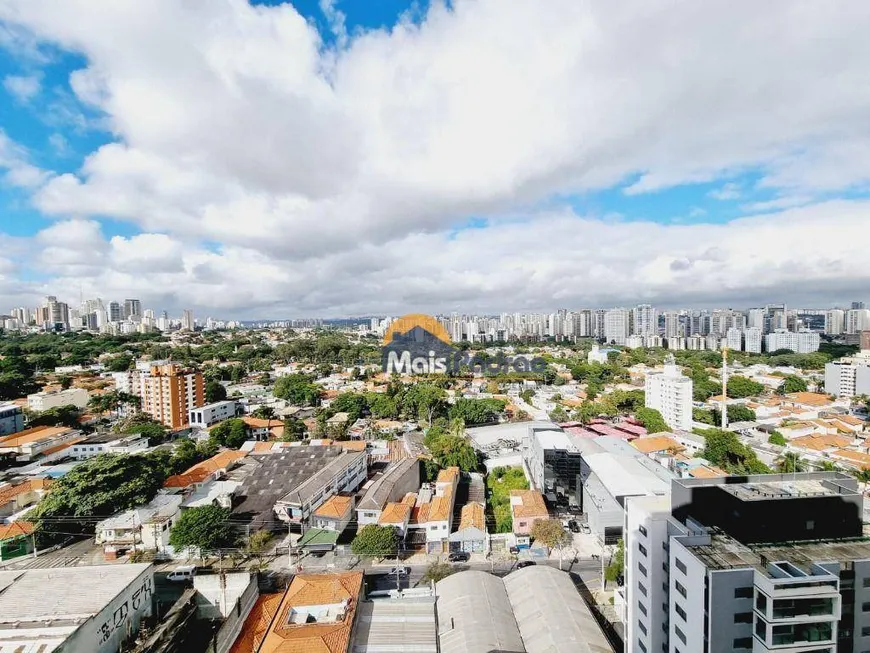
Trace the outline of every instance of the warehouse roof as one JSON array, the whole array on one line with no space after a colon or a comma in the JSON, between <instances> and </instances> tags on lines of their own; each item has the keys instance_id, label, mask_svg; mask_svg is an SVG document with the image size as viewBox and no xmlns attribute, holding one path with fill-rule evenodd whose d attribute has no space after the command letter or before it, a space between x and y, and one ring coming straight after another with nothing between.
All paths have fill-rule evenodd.
<instances>
[{"instance_id":1,"label":"warehouse roof","mask_svg":"<svg viewBox=\"0 0 870 653\"><path fill-rule=\"evenodd\" d=\"M410 599L404 598L397 600L383 600L360 602L358 609L356 632L354 638L353 653L383 653L401 651L412 651L416 653L437 653L437 641L435 611L435 601L431 598Z\"/></svg>"}]
</instances>

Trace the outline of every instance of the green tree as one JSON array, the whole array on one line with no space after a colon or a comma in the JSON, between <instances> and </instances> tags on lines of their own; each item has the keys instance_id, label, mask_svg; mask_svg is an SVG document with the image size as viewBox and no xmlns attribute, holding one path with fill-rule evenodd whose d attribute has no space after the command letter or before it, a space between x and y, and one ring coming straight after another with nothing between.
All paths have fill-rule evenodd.
<instances>
[{"instance_id":1,"label":"green tree","mask_svg":"<svg viewBox=\"0 0 870 653\"><path fill-rule=\"evenodd\" d=\"M463 471L469 472L476 471L480 467L479 455L468 440L462 437L445 434L435 439L431 439L429 448L433 457L442 468L453 466L459 467Z\"/></svg>"},{"instance_id":2,"label":"green tree","mask_svg":"<svg viewBox=\"0 0 870 653\"><path fill-rule=\"evenodd\" d=\"M260 405L252 412L252 416L259 419L270 420L275 419L275 413L274 409L270 406Z\"/></svg>"},{"instance_id":3,"label":"green tree","mask_svg":"<svg viewBox=\"0 0 870 653\"><path fill-rule=\"evenodd\" d=\"M399 540L398 530L391 526L381 526L370 524L362 528L351 543L351 549L354 554L361 556L384 557L397 555Z\"/></svg>"},{"instance_id":4,"label":"green tree","mask_svg":"<svg viewBox=\"0 0 870 653\"><path fill-rule=\"evenodd\" d=\"M775 445L782 446L787 446L787 440L781 433L777 431L773 431L768 438L768 442Z\"/></svg>"},{"instance_id":5,"label":"green tree","mask_svg":"<svg viewBox=\"0 0 870 653\"><path fill-rule=\"evenodd\" d=\"M718 429L707 429L699 432L705 439L705 446L700 455L715 465L721 468L730 474L753 474L770 473L770 469L759 460L752 449L742 444L735 433Z\"/></svg>"},{"instance_id":6,"label":"green tree","mask_svg":"<svg viewBox=\"0 0 870 653\"><path fill-rule=\"evenodd\" d=\"M727 393L730 398L744 398L762 394L765 388L761 383L754 382L747 378L742 376L733 376L728 379L727 388Z\"/></svg>"},{"instance_id":7,"label":"green tree","mask_svg":"<svg viewBox=\"0 0 870 653\"><path fill-rule=\"evenodd\" d=\"M713 411L694 407L692 413L694 421L713 426L715 426L717 422Z\"/></svg>"},{"instance_id":8,"label":"green tree","mask_svg":"<svg viewBox=\"0 0 870 653\"><path fill-rule=\"evenodd\" d=\"M79 409L74 405L65 405L54 408L51 408L39 413L33 414L28 423L28 427L45 426L65 426L70 428L74 428L79 426L78 420L81 414Z\"/></svg>"},{"instance_id":9,"label":"green tree","mask_svg":"<svg viewBox=\"0 0 870 653\"><path fill-rule=\"evenodd\" d=\"M749 407L741 404L729 404L727 407L728 422L732 423L745 421L750 422L755 421L756 417L756 413ZM712 425L721 424L721 410L717 408L712 409L713 420Z\"/></svg>"},{"instance_id":10,"label":"green tree","mask_svg":"<svg viewBox=\"0 0 870 653\"><path fill-rule=\"evenodd\" d=\"M806 470L806 464L798 453L786 451L779 456L775 463L776 472L785 473L802 472Z\"/></svg>"},{"instance_id":11,"label":"green tree","mask_svg":"<svg viewBox=\"0 0 870 653\"><path fill-rule=\"evenodd\" d=\"M457 570L454 566L446 562L435 560L428 565L423 577L423 581L428 583L432 581L436 583L456 572Z\"/></svg>"},{"instance_id":12,"label":"green tree","mask_svg":"<svg viewBox=\"0 0 870 653\"><path fill-rule=\"evenodd\" d=\"M610 563L605 570L605 578L607 581L614 582L619 578L624 576L624 542L621 538L618 542L617 549L612 558Z\"/></svg>"},{"instance_id":13,"label":"green tree","mask_svg":"<svg viewBox=\"0 0 870 653\"><path fill-rule=\"evenodd\" d=\"M519 396L525 403L532 404L533 397L535 396L535 391L529 388L519 392Z\"/></svg>"},{"instance_id":14,"label":"green tree","mask_svg":"<svg viewBox=\"0 0 870 653\"><path fill-rule=\"evenodd\" d=\"M560 405L556 405L552 411L547 415L553 422L560 423L567 422L569 418L564 408Z\"/></svg>"},{"instance_id":15,"label":"green tree","mask_svg":"<svg viewBox=\"0 0 870 653\"><path fill-rule=\"evenodd\" d=\"M777 394L782 395L800 392L806 392L808 389L807 383L801 377L790 375L785 377L783 381L779 386L776 391Z\"/></svg>"},{"instance_id":16,"label":"green tree","mask_svg":"<svg viewBox=\"0 0 870 653\"><path fill-rule=\"evenodd\" d=\"M85 461L76 466L52 485L51 491L40 502L29 518L36 526L38 538L43 544L53 542L75 533L93 533L97 519L147 503L154 497L165 479L164 470L147 455L136 455L124 456L103 454Z\"/></svg>"},{"instance_id":17,"label":"green tree","mask_svg":"<svg viewBox=\"0 0 870 653\"><path fill-rule=\"evenodd\" d=\"M333 415L340 412L344 412L348 413L349 421L353 423L368 412L368 403L364 395L351 392L346 392L338 395L330 404L328 412Z\"/></svg>"},{"instance_id":18,"label":"green tree","mask_svg":"<svg viewBox=\"0 0 870 653\"><path fill-rule=\"evenodd\" d=\"M315 406L319 404L320 398L320 386L312 382L311 377L300 374L290 374L277 379L273 388L273 395L278 398L286 400L294 405L305 406Z\"/></svg>"},{"instance_id":19,"label":"green tree","mask_svg":"<svg viewBox=\"0 0 870 653\"><path fill-rule=\"evenodd\" d=\"M205 396L205 402L208 404L226 400L227 396L226 388L216 380L213 380L206 383L204 392Z\"/></svg>"},{"instance_id":20,"label":"green tree","mask_svg":"<svg viewBox=\"0 0 870 653\"><path fill-rule=\"evenodd\" d=\"M241 419L235 418L231 418L221 422L210 429L210 439L219 445L234 449L237 449L248 439L246 423Z\"/></svg>"},{"instance_id":21,"label":"green tree","mask_svg":"<svg viewBox=\"0 0 870 653\"><path fill-rule=\"evenodd\" d=\"M234 547L238 540L237 532L229 521L230 510L212 505L189 508L184 511L171 529L169 541L170 545L179 550L190 548L197 548L203 554L226 548Z\"/></svg>"},{"instance_id":22,"label":"green tree","mask_svg":"<svg viewBox=\"0 0 870 653\"><path fill-rule=\"evenodd\" d=\"M656 409L643 407L645 408L638 408L635 412L635 416L649 433L655 433L668 431L669 429L660 412Z\"/></svg>"},{"instance_id":23,"label":"green tree","mask_svg":"<svg viewBox=\"0 0 870 653\"><path fill-rule=\"evenodd\" d=\"M305 423L295 417L291 417L284 420L284 432L282 437L282 441L289 442L298 441L304 439L306 428Z\"/></svg>"},{"instance_id":24,"label":"green tree","mask_svg":"<svg viewBox=\"0 0 870 653\"><path fill-rule=\"evenodd\" d=\"M106 360L104 367L107 371L114 372L121 372L129 370L133 364L133 357L129 355L123 354L122 355L114 356Z\"/></svg>"},{"instance_id":25,"label":"green tree","mask_svg":"<svg viewBox=\"0 0 870 653\"><path fill-rule=\"evenodd\" d=\"M560 522L554 519L539 519L534 522L532 526L531 533L532 538L536 541L544 544L551 549L564 547L569 544L572 540L570 533L566 531Z\"/></svg>"},{"instance_id":26,"label":"green tree","mask_svg":"<svg viewBox=\"0 0 870 653\"><path fill-rule=\"evenodd\" d=\"M507 403L503 400L495 399L471 399L459 398L448 408L448 416L452 419L457 418L462 418L467 425L473 426L497 421L505 409Z\"/></svg>"}]
</instances>

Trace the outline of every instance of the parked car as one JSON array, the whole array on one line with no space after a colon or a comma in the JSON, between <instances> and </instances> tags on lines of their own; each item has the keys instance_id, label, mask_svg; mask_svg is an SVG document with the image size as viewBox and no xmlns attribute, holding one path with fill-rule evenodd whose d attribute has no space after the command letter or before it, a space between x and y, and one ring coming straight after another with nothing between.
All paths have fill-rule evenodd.
<instances>
[{"instance_id":1,"label":"parked car","mask_svg":"<svg viewBox=\"0 0 870 653\"><path fill-rule=\"evenodd\" d=\"M193 566L180 566L171 571L167 576L167 580L175 582L192 582L196 572L196 568Z\"/></svg>"},{"instance_id":2,"label":"parked car","mask_svg":"<svg viewBox=\"0 0 870 653\"><path fill-rule=\"evenodd\" d=\"M569 520L568 525L569 529L574 533L579 533L581 532L581 528L577 521L575 520Z\"/></svg>"},{"instance_id":3,"label":"parked car","mask_svg":"<svg viewBox=\"0 0 870 653\"><path fill-rule=\"evenodd\" d=\"M404 566L395 567L390 570L390 575L406 576L410 575L411 571L410 567Z\"/></svg>"},{"instance_id":4,"label":"parked car","mask_svg":"<svg viewBox=\"0 0 870 653\"><path fill-rule=\"evenodd\" d=\"M537 562L530 560L524 560L517 563L516 568L519 569L525 568L531 566L535 566Z\"/></svg>"},{"instance_id":5,"label":"parked car","mask_svg":"<svg viewBox=\"0 0 870 653\"><path fill-rule=\"evenodd\" d=\"M583 533L586 534L591 534L591 529L588 524L584 523L583 522L580 527Z\"/></svg>"},{"instance_id":6,"label":"parked car","mask_svg":"<svg viewBox=\"0 0 870 653\"><path fill-rule=\"evenodd\" d=\"M467 562L470 558L470 553L461 551L457 551L449 554L448 559L449 562Z\"/></svg>"}]
</instances>

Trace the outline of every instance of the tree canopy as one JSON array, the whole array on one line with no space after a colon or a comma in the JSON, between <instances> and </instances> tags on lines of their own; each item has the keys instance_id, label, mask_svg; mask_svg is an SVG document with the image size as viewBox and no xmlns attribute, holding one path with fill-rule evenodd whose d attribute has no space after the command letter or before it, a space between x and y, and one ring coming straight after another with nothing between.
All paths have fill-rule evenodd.
<instances>
[{"instance_id":1,"label":"tree canopy","mask_svg":"<svg viewBox=\"0 0 870 653\"><path fill-rule=\"evenodd\" d=\"M569 544L572 540L570 533L566 531L560 522L554 519L541 519L535 521L532 526L530 534L535 541L545 544L548 548L560 548Z\"/></svg>"},{"instance_id":2,"label":"tree canopy","mask_svg":"<svg viewBox=\"0 0 870 653\"><path fill-rule=\"evenodd\" d=\"M787 375L777 389L777 394L783 395L800 392L805 392L809 389L807 383L800 377L793 375Z\"/></svg>"},{"instance_id":3,"label":"tree canopy","mask_svg":"<svg viewBox=\"0 0 870 653\"><path fill-rule=\"evenodd\" d=\"M176 549L196 548L205 553L235 546L238 540L238 535L235 529L229 522L230 510L212 505L189 508L183 512L170 531L169 543Z\"/></svg>"},{"instance_id":4,"label":"tree canopy","mask_svg":"<svg viewBox=\"0 0 870 653\"><path fill-rule=\"evenodd\" d=\"M227 399L227 393L226 389L222 384L215 380L211 380L206 383L204 392L205 396L205 400L207 404L223 401Z\"/></svg>"},{"instance_id":5,"label":"tree canopy","mask_svg":"<svg viewBox=\"0 0 870 653\"><path fill-rule=\"evenodd\" d=\"M758 395L763 393L765 389L764 385L742 376L733 376L728 379L727 388L727 393L730 398L743 398Z\"/></svg>"},{"instance_id":6,"label":"tree canopy","mask_svg":"<svg viewBox=\"0 0 870 653\"><path fill-rule=\"evenodd\" d=\"M669 431L669 427L660 413L657 409L642 407L635 410L635 416L642 424L649 434Z\"/></svg>"},{"instance_id":7,"label":"tree canopy","mask_svg":"<svg viewBox=\"0 0 870 653\"><path fill-rule=\"evenodd\" d=\"M362 556L385 557L397 554L399 538L397 530L391 526L381 526L370 523L362 528L351 543L351 549L354 554Z\"/></svg>"},{"instance_id":8,"label":"tree canopy","mask_svg":"<svg viewBox=\"0 0 870 653\"><path fill-rule=\"evenodd\" d=\"M698 432L705 438L705 447L699 455L729 473L739 475L751 474L770 473L770 469L758 459L754 451L749 447L742 444L735 433L718 429L709 429Z\"/></svg>"},{"instance_id":9,"label":"tree canopy","mask_svg":"<svg viewBox=\"0 0 870 653\"><path fill-rule=\"evenodd\" d=\"M273 387L273 395L278 398L286 400L294 405L307 406L314 406L319 404L321 387L314 383L311 377L300 374L291 374L278 378Z\"/></svg>"},{"instance_id":10,"label":"tree canopy","mask_svg":"<svg viewBox=\"0 0 870 653\"><path fill-rule=\"evenodd\" d=\"M221 422L210 429L210 439L219 445L234 449L238 449L248 438L247 427L244 421L238 418L231 418Z\"/></svg>"}]
</instances>

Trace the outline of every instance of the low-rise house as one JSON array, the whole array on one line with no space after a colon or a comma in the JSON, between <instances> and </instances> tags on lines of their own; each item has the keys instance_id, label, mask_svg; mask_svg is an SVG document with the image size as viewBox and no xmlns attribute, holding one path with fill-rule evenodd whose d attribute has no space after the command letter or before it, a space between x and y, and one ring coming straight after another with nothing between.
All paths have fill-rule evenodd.
<instances>
[{"instance_id":1,"label":"low-rise house","mask_svg":"<svg viewBox=\"0 0 870 653\"><path fill-rule=\"evenodd\" d=\"M367 481L363 487L363 495L356 507L356 517L359 528L369 524L378 524L381 513L388 503L399 501L410 492L416 492L420 487L420 462L415 458L406 458L397 462L391 463L383 473Z\"/></svg>"},{"instance_id":2,"label":"low-rise house","mask_svg":"<svg viewBox=\"0 0 870 653\"><path fill-rule=\"evenodd\" d=\"M68 405L76 406L76 408L83 409L87 406L89 399L89 395L88 391L81 388L67 388L69 389L50 392L41 392L29 395L27 398L28 408L32 411L39 412L43 412L50 409Z\"/></svg>"},{"instance_id":3,"label":"low-rise house","mask_svg":"<svg viewBox=\"0 0 870 653\"><path fill-rule=\"evenodd\" d=\"M34 540L33 535L35 527L32 523L24 521L17 521L9 524L4 524L0 525L0 561L5 561L34 552Z\"/></svg>"},{"instance_id":4,"label":"low-rise house","mask_svg":"<svg viewBox=\"0 0 870 653\"><path fill-rule=\"evenodd\" d=\"M532 527L535 521L549 519L549 514L542 495L534 490L510 490L510 502L513 527L513 532L518 535L530 535Z\"/></svg>"},{"instance_id":5,"label":"low-rise house","mask_svg":"<svg viewBox=\"0 0 870 653\"><path fill-rule=\"evenodd\" d=\"M0 518L6 519L29 507L36 505L45 494L52 483L51 479L45 478L35 478L13 484L5 484L0 487Z\"/></svg>"},{"instance_id":6,"label":"low-rise house","mask_svg":"<svg viewBox=\"0 0 870 653\"><path fill-rule=\"evenodd\" d=\"M297 574L284 593L261 595L245 621L238 636L229 653L350 653L355 629L357 609L363 597L363 572L352 572L316 574Z\"/></svg>"},{"instance_id":7,"label":"low-rise house","mask_svg":"<svg viewBox=\"0 0 870 653\"><path fill-rule=\"evenodd\" d=\"M116 433L103 433L89 436L71 445L70 455L77 460L85 460L104 453L113 454L131 454L148 450L148 438L137 435L120 435Z\"/></svg>"},{"instance_id":8,"label":"low-rise house","mask_svg":"<svg viewBox=\"0 0 870 653\"><path fill-rule=\"evenodd\" d=\"M673 454L681 452L682 448L674 438L669 435L659 434L634 439L629 444L647 456L654 457L659 454Z\"/></svg>"},{"instance_id":9,"label":"low-rise house","mask_svg":"<svg viewBox=\"0 0 870 653\"><path fill-rule=\"evenodd\" d=\"M181 474L170 476L164 483L164 489L187 490L194 491L202 485L221 478L241 460L248 454L242 451L227 450L219 453L214 456L191 467Z\"/></svg>"},{"instance_id":10,"label":"low-rise house","mask_svg":"<svg viewBox=\"0 0 870 653\"><path fill-rule=\"evenodd\" d=\"M408 524L407 542L411 548L422 548L428 553L444 553L449 551L449 536L452 529L454 504L460 471L458 467L450 467L440 471L434 485L424 485L420 490Z\"/></svg>"},{"instance_id":11,"label":"low-rise house","mask_svg":"<svg viewBox=\"0 0 870 653\"><path fill-rule=\"evenodd\" d=\"M62 426L51 427L47 426L38 426L0 439L0 454L7 453L15 455L17 460L24 461L30 461L40 456L47 456L58 452L81 440L81 431Z\"/></svg>"},{"instance_id":12,"label":"low-rise house","mask_svg":"<svg viewBox=\"0 0 870 653\"><path fill-rule=\"evenodd\" d=\"M326 530L334 531L338 533L343 532L352 519L354 514L354 497L347 495L334 495L318 507L313 514L312 523L313 527Z\"/></svg>"},{"instance_id":13,"label":"low-rise house","mask_svg":"<svg viewBox=\"0 0 870 653\"><path fill-rule=\"evenodd\" d=\"M409 493L399 502L391 502L386 505L381 513L378 521L378 525L383 526L391 526L395 528L400 536L404 537L407 533L410 520L417 498L417 494Z\"/></svg>"},{"instance_id":14,"label":"low-rise house","mask_svg":"<svg viewBox=\"0 0 870 653\"><path fill-rule=\"evenodd\" d=\"M449 536L450 546L450 551L463 551L471 553L482 553L487 551L488 543L488 533L485 523L485 509L482 503L471 501L462 506L460 517L460 523L458 529Z\"/></svg>"},{"instance_id":15,"label":"low-rise house","mask_svg":"<svg viewBox=\"0 0 870 653\"><path fill-rule=\"evenodd\" d=\"M256 440L280 439L284 434L284 428L283 421L277 418L269 419L263 419L245 415L241 418L245 425L250 437Z\"/></svg>"},{"instance_id":16,"label":"low-rise house","mask_svg":"<svg viewBox=\"0 0 870 653\"><path fill-rule=\"evenodd\" d=\"M180 514L182 496L160 493L146 505L119 513L98 523L95 530L96 536L96 544L103 546L105 558L110 560L129 552L148 550L165 551L169 545L169 536L171 528Z\"/></svg>"},{"instance_id":17,"label":"low-rise house","mask_svg":"<svg viewBox=\"0 0 870 653\"><path fill-rule=\"evenodd\" d=\"M207 428L214 424L229 418L235 417L238 410L238 405L236 401L232 400L225 400L208 404L198 408L194 408L189 411L189 422L192 427Z\"/></svg>"}]
</instances>

